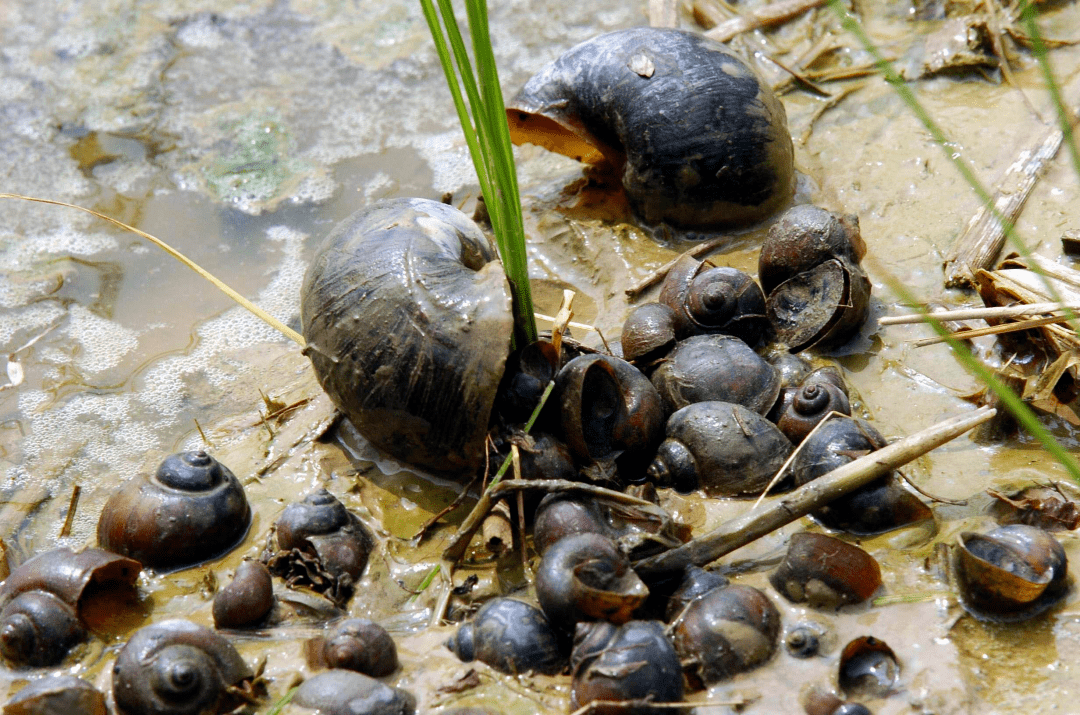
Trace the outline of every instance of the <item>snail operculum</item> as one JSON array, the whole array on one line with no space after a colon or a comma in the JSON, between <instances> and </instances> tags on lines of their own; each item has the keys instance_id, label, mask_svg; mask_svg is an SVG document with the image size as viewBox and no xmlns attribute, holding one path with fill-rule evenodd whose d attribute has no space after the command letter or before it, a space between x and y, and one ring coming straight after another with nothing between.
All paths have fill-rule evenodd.
<instances>
[{"instance_id":1,"label":"snail operculum","mask_svg":"<svg viewBox=\"0 0 1080 715\"><path fill-rule=\"evenodd\" d=\"M792 146L783 106L747 65L721 45L694 33L647 27L607 33L575 46L535 75L509 104L506 111L514 143L533 143L588 163L606 162L620 172L629 201L646 222L691 226L749 223L766 217L790 198L793 190Z\"/></svg>"},{"instance_id":2,"label":"snail operculum","mask_svg":"<svg viewBox=\"0 0 1080 715\"><path fill-rule=\"evenodd\" d=\"M334 229L319 248L304 278L301 309L307 351L320 383L334 403L372 444L411 464L443 472L466 472L483 463L488 422L509 351L512 323L508 285L495 251L479 227L454 207L421 199L398 199L379 202L354 213Z\"/></svg>"}]
</instances>

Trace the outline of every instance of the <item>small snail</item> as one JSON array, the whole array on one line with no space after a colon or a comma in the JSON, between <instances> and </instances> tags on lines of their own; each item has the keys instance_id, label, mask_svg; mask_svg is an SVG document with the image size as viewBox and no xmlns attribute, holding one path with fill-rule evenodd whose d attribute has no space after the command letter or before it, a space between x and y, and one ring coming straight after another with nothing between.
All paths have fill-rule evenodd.
<instances>
[{"instance_id":1,"label":"small snail","mask_svg":"<svg viewBox=\"0 0 1080 715\"><path fill-rule=\"evenodd\" d=\"M777 591L795 603L808 602L811 607L836 609L843 605L859 603L870 597L882 584L880 566L872 556L857 546L823 534L804 532L792 535L787 553L780 565L769 577L770 582Z\"/></svg>"},{"instance_id":2,"label":"small snail","mask_svg":"<svg viewBox=\"0 0 1080 715\"><path fill-rule=\"evenodd\" d=\"M683 681L679 659L664 632L663 624L657 621L632 621L619 626L608 623L578 623L571 659L572 675L570 710L575 712L580 708L595 701L637 702L631 706L615 704L608 706L598 704L588 711L604 715L660 715L670 710L648 706L648 702L673 703L684 700Z\"/></svg>"},{"instance_id":3,"label":"small snail","mask_svg":"<svg viewBox=\"0 0 1080 715\"><path fill-rule=\"evenodd\" d=\"M863 636L850 641L841 652L838 679L838 683L845 696L862 698L885 697L895 690L900 675L900 665L893 650L883 641L872 636Z\"/></svg>"},{"instance_id":4,"label":"small snail","mask_svg":"<svg viewBox=\"0 0 1080 715\"><path fill-rule=\"evenodd\" d=\"M676 344L674 320L675 316L673 309L661 303L645 303L632 310L623 324L620 340L624 359L645 369L666 355Z\"/></svg>"},{"instance_id":5,"label":"small snail","mask_svg":"<svg viewBox=\"0 0 1080 715\"><path fill-rule=\"evenodd\" d=\"M242 628L254 626L262 622L272 610L275 601L271 576L265 565L257 561L245 560L237 568L232 581L214 595L212 611L215 627L220 629Z\"/></svg>"},{"instance_id":6,"label":"small snail","mask_svg":"<svg viewBox=\"0 0 1080 715\"><path fill-rule=\"evenodd\" d=\"M716 401L694 403L677 411L669 418L666 430L667 436L646 472L656 486L669 486L685 492L700 488L710 496L729 496L759 494L783 464L794 447L780 431L762 416L740 405Z\"/></svg>"},{"instance_id":7,"label":"small snail","mask_svg":"<svg viewBox=\"0 0 1080 715\"><path fill-rule=\"evenodd\" d=\"M251 521L251 511L242 487L231 471L204 451L192 451L171 455L164 460L153 475L142 475L126 482L107 501L98 521L97 534L99 545L106 549L134 558L145 566L165 570L174 570L209 560L230 551L246 534Z\"/></svg>"},{"instance_id":8,"label":"small snail","mask_svg":"<svg viewBox=\"0 0 1080 715\"><path fill-rule=\"evenodd\" d=\"M1067 557L1061 544L1047 532L1037 527L1019 524L996 528L987 534L961 533L956 551L956 574L962 603L970 613L985 620L1006 621L1024 620L1044 611L1062 598L1067 590Z\"/></svg>"},{"instance_id":9,"label":"small snail","mask_svg":"<svg viewBox=\"0 0 1080 715\"><path fill-rule=\"evenodd\" d=\"M297 706L317 711L321 715L413 715L416 705L415 698L409 693L398 688L394 688L370 677L354 671L336 669L321 673L304 681L297 689L291 703Z\"/></svg>"},{"instance_id":10,"label":"small snail","mask_svg":"<svg viewBox=\"0 0 1080 715\"><path fill-rule=\"evenodd\" d=\"M783 106L743 61L719 44L694 33L645 27L606 33L573 47L530 79L506 109L513 142L532 143L591 164L607 163L619 173L629 201L646 222L693 227L754 222L772 213L791 197L793 190L792 143Z\"/></svg>"},{"instance_id":11,"label":"small snail","mask_svg":"<svg viewBox=\"0 0 1080 715\"><path fill-rule=\"evenodd\" d=\"M557 375L553 398L559 407L562 433L568 446L577 459L584 461L621 457L620 471L629 479L638 480L645 460L662 438L664 419L659 396L652 383L638 369L621 359L601 354L581 355L567 363Z\"/></svg>"},{"instance_id":12,"label":"small snail","mask_svg":"<svg viewBox=\"0 0 1080 715\"><path fill-rule=\"evenodd\" d=\"M307 352L322 388L370 443L411 464L443 472L465 472L483 464L488 421L509 350L512 323L508 285L500 262L487 238L471 220L451 206L422 199L398 199L379 202L356 212L336 227L318 249L307 272L302 291L301 313Z\"/></svg>"},{"instance_id":13,"label":"small snail","mask_svg":"<svg viewBox=\"0 0 1080 715\"><path fill-rule=\"evenodd\" d=\"M77 553L63 547L33 557L13 571L0 588L0 652L9 662L20 665L43 666L58 664L71 648L87 636L79 615L81 608L95 593L113 586L129 589L133 587L141 568L138 562L98 549L87 549Z\"/></svg>"},{"instance_id":14,"label":"small snail","mask_svg":"<svg viewBox=\"0 0 1080 715\"><path fill-rule=\"evenodd\" d=\"M806 715L872 715L871 711L863 704L849 701L844 701L829 692L817 689L813 689L805 698L803 704Z\"/></svg>"},{"instance_id":15,"label":"small snail","mask_svg":"<svg viewBox=\"0 0 1080 715\"><path fill-rule=\"evenodd\" d=\"M777 426L793 444L798 445L817 425L823 419L833 411L850 416L851 410L847 390L842 377L836 368L825 367L814 371L804 379L792 394L785 408L778 417L776 421Z\"/></svg>"},{"instance_id":16,"label":"small snail","mask_svg":"<svg viewBox=\"0 0 1080 715\"><path fill-rule=\"evenodd\" d=\"M765 296L756 282L744 272L728 267L716 267L708 261L701 261L689 255L682 255L665 277L657 301L671 308L674 316L673 327L677 338L681 340L693 335L718 333L736 336L751 346L759 343L769 328L766 316Z\"/></svg>"},{"instance_id":17,"label":"small snail","mask_svg":"<svg viewBox=\"0 0 1080 715\"><path fill-rule=\"evenodd\" d=\"M354 585L363 573L374 544L371 534L356 515L346 509L340 501L325 489L319 489L287 507L275 523L276 550L264 555L263 560L271 571L292 583L308 583L316 590L329 593L331 599L344 603L351 597Z\"/></svg>"},{"instance_id":18,"label":"small snail","mask_svg":"<svg viewBox=\"0 0 1080 715\"><path fill-rule=\"evenodd\" d=\"M550 675L561 672L566 664L566 657L561 651L558 637L548 620L540 610L526 603L508 598L496 598L485 603L469 622L462 624L454 635L445 645L464 662L478 660L504 673L515 674L533 671Z\"/></svg>"},{"instance_id":19,"label":"small snail","mask_svg":"<svg viewBox=\"0 0 1080 715\"><path fill-rule=\"evenodd\" d=\"M549 621L557 628L569 630L580 620L605 620L615 623L624 623L630 619L635 609L643 603L648 595L648 590L632 569L627 558L610 539L598 534L584 533L565 537L553 545L544 553L536 575L536 592L539 603Z\"/></svg>"},{"instance_id":20,"label":"small snail","mask_svg":"<svg viewBox=\"0 0 1080 715\"><path fill-rule=\"evenodd\" d=\"M104 695L85 680L72 676L50 676L45 678L31 682L8 701L3 708L3 715L108 715Z\"/></svg>"},{"instance_id":21,"label":"small snail","mask_svg":"<svg viewBox=\"0 0 1080 715\"><path fill-rule=\"evenodd\" d=\"M866 251L859 229L858 219L854 216L838 216L816 206L800 205L787 210L770 229L759 255L759 279L767 298L767 313L780 341L796 352L815 346L829 346L844 342L863 322L868 312L871 284L858 263Z\"/></svg>"},{"instance_id":22,"label":"small snail","mask_svg":"<svg viewBox=\"0 0 1080 715\"><path fill-rule=\"evenodd\" d=\"M373 677L383 677L394 672L399 666L396 646L391 636L383 627L367 619L353 618L335 623L326 634L308 641L307 648L310 666L355 671Z\"/></svg>"},{"instance_id":23,"label":"small snail","mask_svg":"<svg viewBox=\"0 0 1080 715\"><path fill-rule=\"evenodd\" d=\"M711 590L689 604L673 623L671 629L674 646L681 660L688 665L688 672L707 686L759 666L771 657L776 648L780 627L780 614L765 594L753 587L735 584L722 588Z\"/></svg>"},{"instance_id":24,"label":"small snail","mask_svg":"<svg viewBox=\"0 0 1080 715\"><path fill-rule=\"evenodd\" d=\"M827 654L835 647L837 639L834 627L828 622L821 622L814 620L804 620L793 625L785 632L783 640L784 647L791 656L800 659L804 659Z\"/></svg>"},{"instance_id":25,"label":"small snail","mask_svg":"<svg viewBox=\"0 0 1080 715\"><path fill-rule=\"evenodd\" d=\"M924 503L901 486L893 475L888 474L857 490L835 500L813 513L813 517L829 528L846 531L855 534L877 534L917 522L933 519L933 513ZM796 485L800 486L885 445L885 439L870 424L861 419L834 416L823 423L813 435L807 438L792 463L791 472Z\"/></svg>"},{"instance_id":26,"label":"small snail","mask_svg":"<svg viewBox=\"0 0 1080 715\"><path fill-rule=\"evenodd\" d=\"M143 628L136 632L119 652L113 667L113 696L118 711L125 715L197 715L226 712L237 704L235 697L228 692L229 686L237 686L252 677L252 673L231 644L221 636L206 628L184 620L166 620Z\"/></svg>"},{"instance_id":27,"label":"small snail","mask_svg":"<svg viewBox=\"0 0 1080 715\"><path fill-rule=\"evenodd\" d=\"M680 341L668 356L667 360L657 367L650 378L660 394L667 416L692 403L714 400L736 403L760 414L767 413L776 400L781 387L777 371L760 357L743 341L733 336L723 335L700 335Z\"/></svg>"}]
</instances>

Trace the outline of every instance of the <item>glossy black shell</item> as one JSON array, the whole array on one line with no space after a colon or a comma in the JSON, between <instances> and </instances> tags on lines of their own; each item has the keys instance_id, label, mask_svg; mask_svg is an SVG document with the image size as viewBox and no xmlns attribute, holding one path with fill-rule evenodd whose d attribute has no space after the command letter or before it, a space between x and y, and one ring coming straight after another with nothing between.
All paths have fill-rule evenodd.
<instances>
[{"instance_id":1,"label":"glossy black shell","mask_svg":"<svg viewBox=\"0 0 1080 715\"><path fill-rule=\"evenodd\" d=\"M446 646L464 662L478 660L504 673L515 674L533 671L550 675L558 673L565 667L567 659L561 651L558 637L541 610L526 603L508 598L496 598L484 604L469 622L462 624Z\"/></svg>"},{"instance_id":2,"label":"glossy black shell","mask_svg":"<svg viewBox=\"0 0 1080 715\"><path fill-rule=\"evenodd\" d=\"M670 29L642 27L604 34L577 45L538 72L508 105L507 113L514 143L534 143L589 163L605 161L618 169L631 204L647 223L666 222L684 227L754 222L776 211L793 193L792 143L783 106L745 63L720 44L693 33Z\"/></svg>"},{"instance_id":3,"label":"glossy black shell","mask_svg":"<svg viewBox=\"0 0 1080 715\"><path fill-rule=\"evenodd\" d=\"M670 713L669 709L649 707L647 701L662 703L680 702L683 698L683 680L678 656L665 634L663 624L657 621L632 621L620 626L604 623L579 624L572 654L571 712L592 701L642 701L633 707L596 705L589 712L601 715L659 715Z\"/></svg>"},{"instance_id":4,"label":"glossy black shell","mask_svg":"<svg viewBox=\"0 0 1080 715\"><path fill-rule=\"evenodd\" d=\"M489 417L509 350L512 325L507 281L493 248L475 223L451 206L423 199L398 199L379 202L354 213L329 234L313 257L302 288L301 315L308 353L322 388L371 444L407 462L441 472L463 472L482 464Z\"/></svg>"}]
</instances>

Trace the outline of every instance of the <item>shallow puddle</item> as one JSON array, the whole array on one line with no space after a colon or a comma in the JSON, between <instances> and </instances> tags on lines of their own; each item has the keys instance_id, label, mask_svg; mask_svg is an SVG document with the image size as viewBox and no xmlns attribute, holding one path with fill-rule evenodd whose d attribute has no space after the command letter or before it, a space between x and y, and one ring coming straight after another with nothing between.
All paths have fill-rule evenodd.
<instances>
[{"instance_id":1,"label":"shallow puddle","mask_svg":"<svg viewBox=\"0 0 1080 715\"><path fill-rule=\"evenodd\" d=\"M335 493L375 531L379 544L347 613L376 619L394 634L404 668L387 681L415 693L421 713L482 704L504 713L567 712L567 677L503 677L483 664L462 664L443 645L453 627L426 627L444 583L413 596L466 510L459 510L418 546L411 539L429 518L456 498L460 484L412 472L374 450L346 424L320 439L334 413L298 348L141 239L67 208L4 200L0 220L0 380L0 529L12 566L50 547L94 545L97 515L116 485L177 450L207 447L242 479L256 516L241 546L224 558L173 574L143 573L138 601L88 612L93 638L63 666L108 691L114 655L135 627L171 616L211 624L211 596L243 559L262 553L270 525L290 501L321 485ZM50 14L28 0L10 0L0 8L0 156L6 168L0 190L67 201L104 212L162 238L294 328L299 328L299 289L314 243L357 207L384 197L453 195L453 202L471 210L476 182L418 3L371 1L76 3ZM928 493L967 505L935 504L936 530L903 530L860 542L883 564L885 602L824 613L786 603L765 581L793 532L819 528L806 518L720 560L737 581L764 588L782 613L784 628L806 619L828 625L831 647L819 657L799 661L781 651L764 667L690 697L701 703L733 703L707 712L799 712L799 697L813 686L836 687L839 650L853 638L871 634L890 643L902 669L896 692L868 703L874 713L1068 712L1077 698L1075 671L1080 668L1080 607L1074 585L1062 605L1026 624L987 624L963 614L941 576L934 546L991 525L985 488L1067 478L1065 471L1028 436L982 447L964 437L913 463L904 473ZM799 173L796 200L859 215L873 287L872 318L851 343L831 356L859 396L854 407L890 439L974 408L961 398L979 387L944 346L912 347L931 332L922 326L878 327L873 317L905 311L888 286L896 280L927 304L976 304L975 294L943 289L941 260L979 202L895 92L878 78L823 83L832 99L797 90L783 94ZM577 291L576 318L616 340L630 306L624 291L701 237L640 229L620 196L588 186L579 164L528 145L517 150L537 310L553 316L564 287ZM1026 53L1016 53L1015 87L972 74L925 79L910 85L952 141L951 149L989 186L1044 129L1016 87L1047 117L1052 115L1037 66ZM492 4L491 25L504 88L509 95L545 62L595 33L646 23L646 3L512 2ZM331 603L275 585L291 616L272 628L229 635L250 664L265 658L271 707L308 668L303 645L335 611ZM1016 227L1031 249L1064 263L1058 239L1080 213L1078 182L1063 151L1038 182ZM804 49L830 28L836 32L835 64L859 65L868 57L824 9L767 35L751 32L731 42L776 82L784 78L764 56ZM916 20L907 3L857 3L868 30L887 55L902 59L936 23ZM478 549L456 577L479 577L470 594L451 600L451 616L492 595L529 587L516 557L497 562ZM662 494L662 503L699 534L749 508L750 502ZM767 223L735 232L714 261L753 272ZM1080 8L1059 2L1044 8L1043 32L1059 39L1080 34ZM1064 46L1050 55L1071 100L1080 50ZM0 693L12 694L39 672L2 669ZM1071 450L1079 433L1057 417L1042 421ZM992 338L979 338L975 350L990 363L1001 362ZM269 420L264 398L297 408ZM1069 556L1080 556L1075 536L1061 537ZM576 337L598 347L598 335L577 330ZM75 486L81 489L66 531Z\"/></svg>"}]
</instances>

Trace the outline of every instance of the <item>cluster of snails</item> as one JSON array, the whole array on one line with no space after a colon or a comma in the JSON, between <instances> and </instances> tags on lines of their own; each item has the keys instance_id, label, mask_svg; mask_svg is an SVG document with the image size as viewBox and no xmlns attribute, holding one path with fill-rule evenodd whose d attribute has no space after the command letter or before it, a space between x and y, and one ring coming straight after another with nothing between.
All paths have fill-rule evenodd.
<instances>
[{"instance_id":1,"label":"cluster of snails","mask_svg":"<svg viewBox=\"0 0 1080 715\"><path fill-rule=\"evenodd\" d=\"M253 517L241 483L229 469L202 450L171 455L154 471L123 483L107 501L98 521L98 547L76 552L63 548L44 553L22 563L0 584L0 653L9 665L37 667L58 665L89 634L82 615L96 599L114 609L120 596L136 599L136 580L144 566L166 573L199 564L232 551L246 535ZM345 603L364 570L375 541L367 527L330 493L320 489L286 508L273 527L263 561L246 560L237 568L232 581L216 592L211 610L217 630L247 629L288 617L278 612L271 572L282 576L288 585L301 582L339 604ZM190 715L227 712L246 701L256 702L260 694L257 678L224 635L186 620L166 620L137 630L117 655L112 674L113 702L120 715ZM396 646L388 633L374 622L351 618L332 625L326 635L312 640L308 649L311 668L327 669L297 692L297 702L328 712L352 712L350 703L368 702L383 709L357 711L408 714L416 706L411 695L376 680L398 669ZM4 712L104 714L103 696L79 678L50 678L20 692Z\"/></svg>"}]
</instances>

